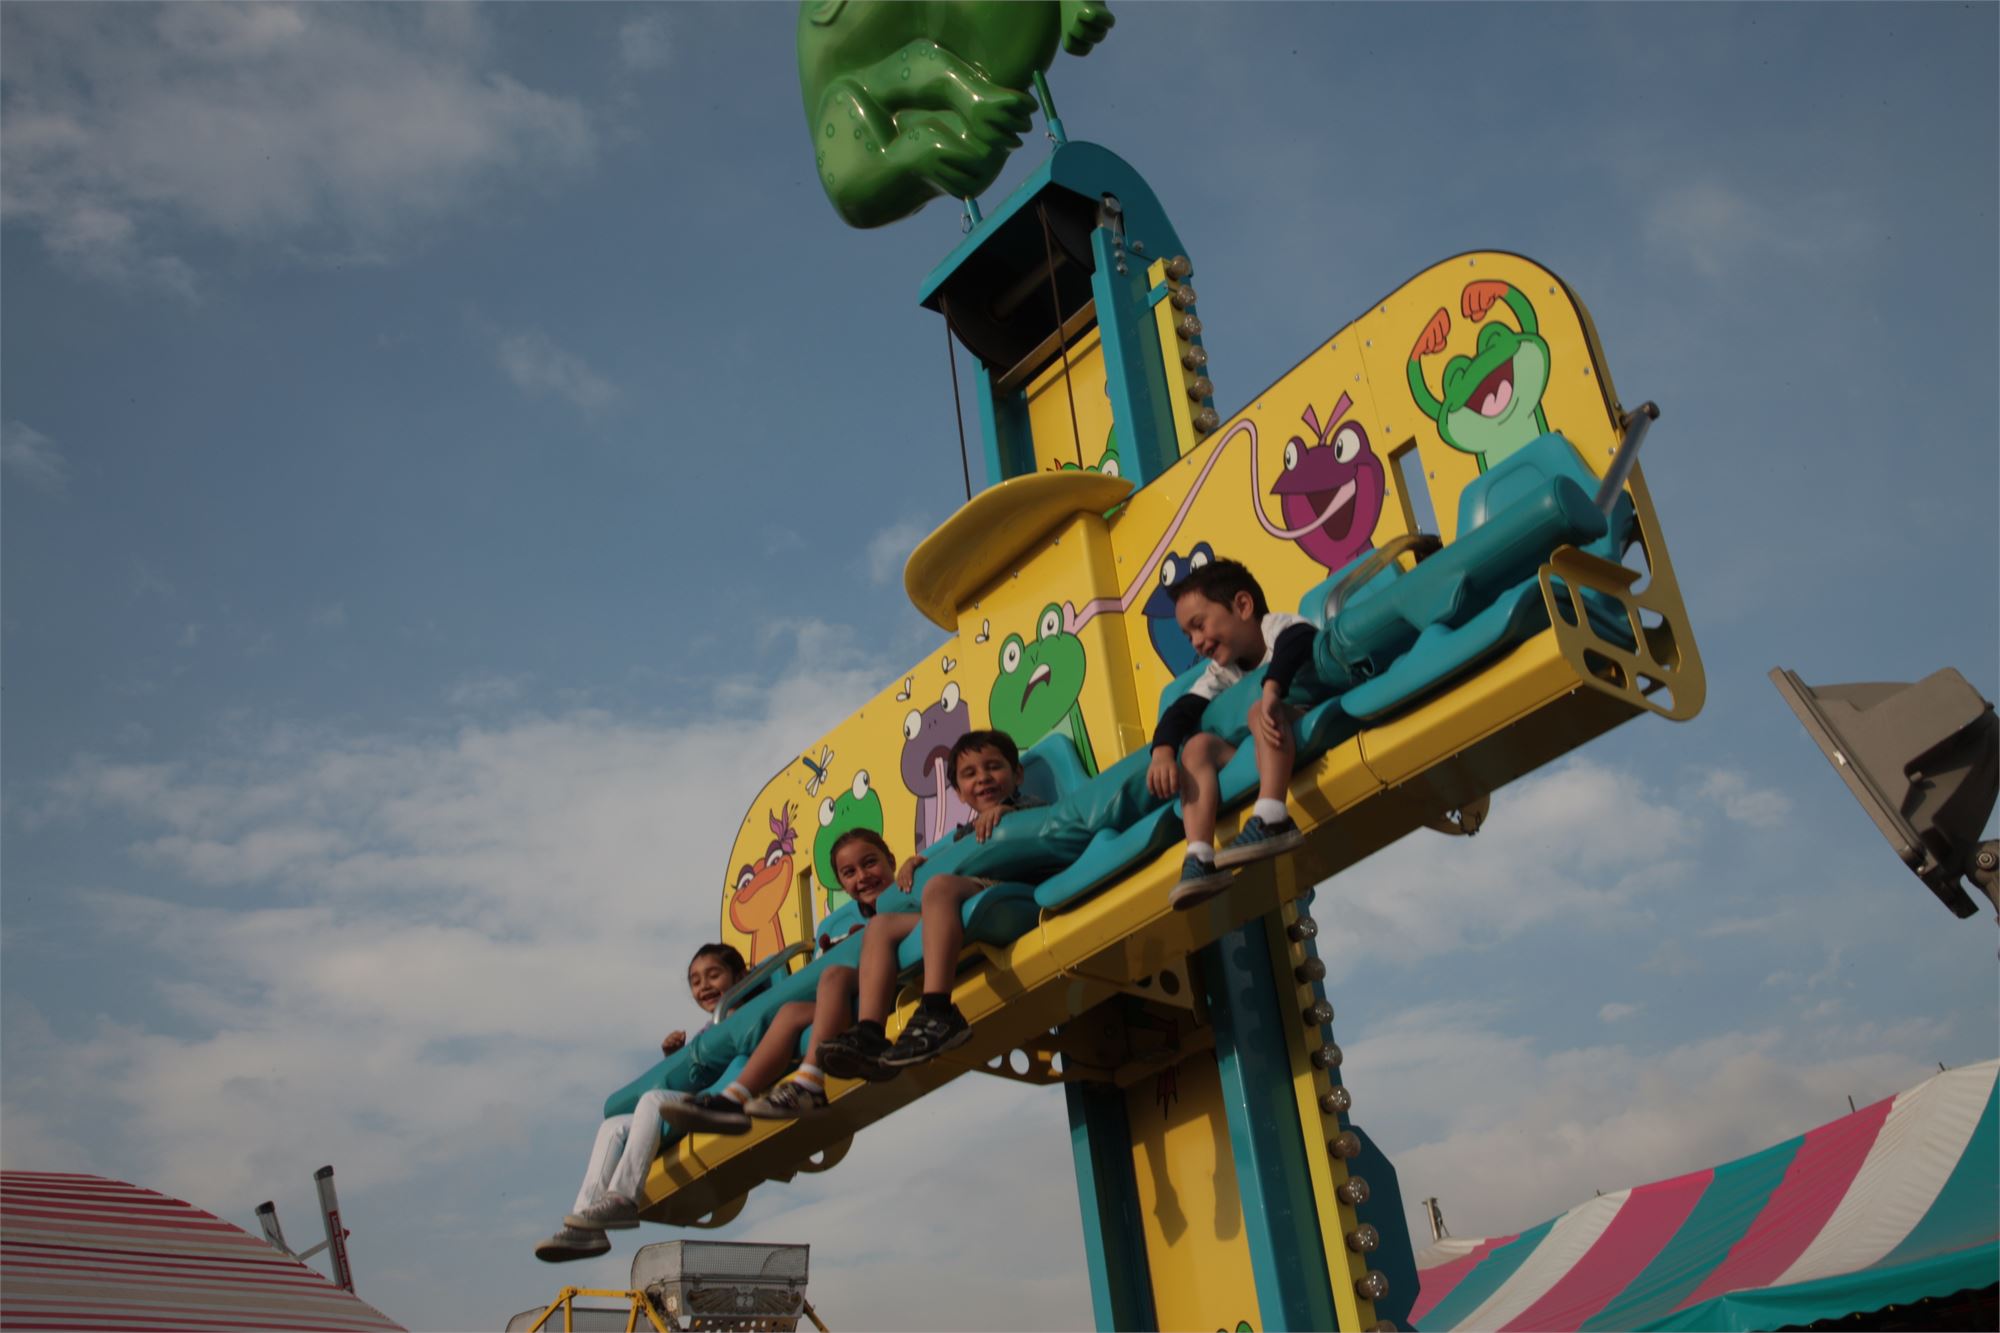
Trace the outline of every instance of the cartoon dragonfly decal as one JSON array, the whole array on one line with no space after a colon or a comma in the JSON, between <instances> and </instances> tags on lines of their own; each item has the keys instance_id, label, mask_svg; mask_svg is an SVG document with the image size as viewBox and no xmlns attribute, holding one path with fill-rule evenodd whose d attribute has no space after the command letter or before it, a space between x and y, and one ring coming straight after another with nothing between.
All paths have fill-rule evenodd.
<instances>
[{"instance_id":1,"label":"cartoon dragonfly decal","mask_svg":"<svg viewBox=\"0 0 2000 1333\"><path fill-rule=\"evenodd\" d=\"M802 754L798 761L814 775L806 782L805 791L808 797L816 796L827 778L834 755L833 748L823 745L817 759Z\"/></svg>"}]
</instances>

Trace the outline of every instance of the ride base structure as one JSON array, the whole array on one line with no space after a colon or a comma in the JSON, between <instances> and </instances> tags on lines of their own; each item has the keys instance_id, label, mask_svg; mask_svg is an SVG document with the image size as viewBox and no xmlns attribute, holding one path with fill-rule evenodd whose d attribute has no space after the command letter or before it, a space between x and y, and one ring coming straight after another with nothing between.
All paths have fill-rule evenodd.
<instances>
[{"instance_id":1,"label":"ride base structure","mask_svg":"<svg viewBox=\"0 0 2000 1333\"><path fill-rule=\"evenodd\" d=\"M729 1137L669 1132L640 1201L647 1220L694 1228L725 1225L759 1184L835 1168L858 1132L965 1073L1063 1088L1095 1317L1098 1328L1405 1328L1416 1276L1393 1169L1355 1122L1317 939L1340 926L1338 876L1409 832L1476 833L1497 790L1618 725L1651 714L1684 721L1702 707L1704 676L1656 513L1634 455L1651 413L1624 411L1586 308L1557 276L1524 257L1488 251L1447 258L1389 292L1226 419L1219 414L1187 249L1147 183L1111 151L1064 138L1041 80L1055 37L1033 73L1056 147L1017 190L974 225L918 292L969 360L965 386L987 482L913 552L904 575L910 599L948 638L772 777L749 806L722 884L722 929L755 966L696 1041L610 1096L605 1114L625 1113L647 1089L724 1086L785 1001L811 998L822 967L859 961L858 909L836 890L829 853L839 834L863 826L928 859L914 894L884 894L878 911L913 911L930 873L967 873L997 882L970 902L954 1000L972 1026L971 1043L885 1083L832 1081L827 1112ZM1186 913L1167 906L1184 851L1177 807L1146 792L1147 747L1157 714L1201 672L1163 590L1195 564L1226 555L1255 572L1274 610L1296 609L1317 626L1313 663L1292 684L1298 758L1287 801L1307 840L1294 854L1244 867L1230 890ZM966 815L944 774L951 742L978 726L1007 731L1022 747L1028 790L1049 804L1008 816L985 844L949 836ZM1241 744L1224 774L1220 843L1236 830L1257 782L1245 714L1261 688L1260 670L1210 704L1202 726ZM916 1005L922 931L907 939L892 1038ZM828 8L836 26L867 5L803 7L800 52ZM840 101L808 81L809 124ZM1063 4L1063 22L1098 15L1103 6Z\"/></svg>"}]
</instances>

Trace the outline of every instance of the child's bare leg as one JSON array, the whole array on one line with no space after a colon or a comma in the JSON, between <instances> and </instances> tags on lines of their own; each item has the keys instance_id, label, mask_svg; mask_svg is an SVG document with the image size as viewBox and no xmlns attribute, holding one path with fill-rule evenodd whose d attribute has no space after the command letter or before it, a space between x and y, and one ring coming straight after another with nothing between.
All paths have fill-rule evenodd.
<instances>
[{"instance_id":1,"label":"child's bare leg","mask_svg":"<svg viewBox=\"0 0 2000 1333\"><path fill-rule=\"evenodd\" d=\"M815 1005L804 1001L795 1001L784 1005L778 1010L766 1032L738 1075L736 1082L747 1092L753 1094L762 1091L776 1081L794 1062L798 1038L814 1019Z\"/></svg>"},{"instance_id":2,"label":"child's bare leg","mask_svg":"<svg viewBox=\"0 0 2000 1333\"><path fill-rule=\"evenodd\" d=\"M949 993L952 989L963 939L962 909L966 901L986 887L976 880L955 875L937 875L925 885L922 902L924 974L925 994Z\"/></svg>"},{"instance_id":3,"label":"child's bare leg","mask_svg":"<svg viewBox=\"0 0 2000 1333\"><path fill-rule=\"evenodd\" d=\"M1184 827L1187 841L1192 844L1212 844L1220 805L1219 772L1234 756L1236 749L1214 734L1202 732L1189 739L1183 748L1180 762Z\"/></svg>"},{"instance_id":4,"label":"child's bare leg","mask_svg":"<svg viewBox=\"0 0 2000 1333\"><path fill-rule=\"evenodd\" d=\"M879 1024L885 1023L893 1004L898 967L897 950L901 943L920 924L920 917L908 912L874 917L862 935L864 940L859 972L859 1019Z\"/></svg>"},{"instance_id":5,"label":"child's bare leg","mask_svg":"<svg viewBox=\"0 0 2000 1333\"><path fill-rule=\"evenodd\" d=\"M1284 801L1294 768L1296 752L1296 746L1289 718L1280 728L1280 742L1275 747L1257 736L1254 742L1255 761L1259 777L1259 800Z\"/></svg>"},{"instance_id":6,"label":"child's bare leg","mask_svg":"<svg viewBox=\"0 0 2000 1333\"><path fill-rule=\"evenodd\" d=\"M813 1036L804 1058L804 1064L818 1066L818 1048L821 1042L847 1029L853 1017L853 1008L859 980L859 970L849 967L827 967L821 975L813 1008Z\"/></svg>"}]
</instances>

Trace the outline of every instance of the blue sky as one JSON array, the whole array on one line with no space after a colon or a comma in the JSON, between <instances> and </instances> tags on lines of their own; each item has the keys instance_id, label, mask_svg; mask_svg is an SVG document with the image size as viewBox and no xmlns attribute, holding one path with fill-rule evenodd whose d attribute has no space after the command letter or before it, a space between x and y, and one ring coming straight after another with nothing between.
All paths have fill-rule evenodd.
<instances>
[{"instance_id":1,"label":"blue sky","mask_svg":"<svg viewBox=\"0 0 2000 1333\"><path fill-rule=\"evenodd\" d=\"M337 1165L363 1294L414 1328L492 1324L554 1292L558 1274L527 1257L572 1195L601 1099L693 1014L679 979L691 948L713 935L723 840L767 775L934 642L899 590L901 558L962 496L942 331L913 295L960 230L946 206L874 233L841 227L812 180L787 7L13 5L0 14L4 423L4 1159L9 1166L94 1170L169 1190L247 1225L261 1198L310 1235L310 1171ZM1151 180L1196 261L1218 405L1229 412L1415 271L1465 249L1519 250L1563 275L1591 307L1624 399L1662 404L1645 461L1709 674L1708 710L1687 726L1639 721L1500 795L1479 839L1408 841L1325 887L1320 908L1357 1114L1461 1236L1514 1230L1586 1196L1751 1150L1999 1047L1991 924L1953 920L1894 860L1763 677L1780 662L1814 682L1914 679L1947 663L1997 693L1996 12L1992 6L1122 6L1106 44L1051 71L1069 133L1112 146ZM759 1191L732 1234L813 1242L816 1300L846 1327L1074 1327L1088 1318L1060 1097L968 1079L868 1139L829 1177ZM985 1198L978 1214L931 1218L903 1193L913 1174L931 1195ZM629 1245L581 1277L620 1279Z\"/></svg>"}]
</instances>

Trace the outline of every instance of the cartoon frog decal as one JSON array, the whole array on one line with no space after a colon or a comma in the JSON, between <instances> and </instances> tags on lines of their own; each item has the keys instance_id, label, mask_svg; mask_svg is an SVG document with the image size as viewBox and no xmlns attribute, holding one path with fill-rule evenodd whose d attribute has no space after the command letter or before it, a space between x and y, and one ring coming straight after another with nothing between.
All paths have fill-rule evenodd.
<instances>
[{"instance_id":1,"label":"cartoon frog decal","mask_svg":"<svg viewBox=\"0 0 2000 1333\"><path fill-rule=\"evenodd\" d=\"M849 896L839 890L831 859L832 847L840 836L854 828L868 828L881 835L885 825L882 799L871 787L870 776L866 770L857 770L848 791L822 800L818 814L821 827L813 845L814 875L822 895L819 914L821 918L850 900Z\"/></svg>"},{"instance_id":2,"label":"cartoon frog decal","mask_svg":"<svg viewBox=\"0 0 2000 1333\"><path fill-rule=\"evenodd\" d=\"M1142 610L1147 619L1148 635L1154 650L1171 674L1178 676L1200 660L1187 636L1180 628L1175 618L1174 602L1167 590L1192 570L1210 563L1214 557L1212 546L1204 541L1198 543L1185 555L1170 551L1160 564L1157 585Z\"/></svg>"},{"instance_id":3,"label":"cartoon frog decal","mask_svg":"<svg viewBox=\"0 0 2000 1333\"><path fill-rule=\"evenodd\" d=\"M972 198L991 186L1029 125L1037 103L1029 90L1035 73L1048 70L1059 42L1071 55L1086 56L1116 22L1103 0L1048 0L1002 5L916 0L910 3L873 3L862 0L808 0L800 6L796 39L801 89L822 186L839 215L852 227L877 227L909 215L937 196Z\"/></svg>"},{"instance_id":4,"label":"cartoon frog decal","mask_svg":"<svg viewBox=\"0 0 2000 1333\"><path fill-rule=\"evenodd\" d=\"M730 924L751 938L748 960L752 965L781 951L786 945L781 917L792 883L796 833L792 823L792 807L786 802L778 813L767 815L773 837L760 861L746 863L738 871L728 896L727 909Z\"/></svg>"},{"instance_id":5,"label":"cartoon frog decal","mask_svg":"<svg viewBox=\"0 0 2000 1333\"><path fill-rule=\"evenodd\" d=\"M1316 443L1308 443L1303 436L1291 436L1284 451L1283 468L1270 492L1278 498L1286 529L1301 551L1331 571L1339 570L1372 545L1372 535L1381 514L1386 491L1384 466L1372 450L1365 428L1358 419L1343 420L1353 400L1343 392L1323 426L1309 403L1300 417L1314 435Z\"/></svg>"},{"instance_id":6,"label":"cartoon frog decal","mask_svg":"<svg viewBox=\"0 0 2000 1333\"><path fill-rule=\"evenodd\" d=\"M1045 607L1038 618L1036 641L1027 644L1017 633L1006 638L999 656L1000 671L988 699L991 725L1013 737L1023 751L1055 731L1062 730L1072 739L1086 775L1096 776L1098 769L1079 703L1087 665L1085 649L1080 639L1067 629L1064 607L1053 603Z\"/></svg>"},{"instance_id":7,"label":"cartoon frog decal","mask_svg":"<svg viewBox=\"0 0 2000 1333\"><path fill-rule=\"evenodd\" d=\"M957 826L972 819L974 814L958 795L948 769L951 747L972 729L969 706L962 706L958 683L947 682L938 701L920 711L912 709L905 718L900 767L903 784L918 798L914 847L919 854Z\"/></svg>"},{"instance_id":8,"label":"cartoon frog decal","mask_svg":"<svg viewBox=\"0 0 2000 1333\"><path fill-rule=\"evenodd\" d=\"M1115 429L1108 432L1105 446L1096 463L1081 468L1074 462L1064 462L1054 469L1058 471L1087 471L1115 477L1122 476L1118 444Z\"/></svg>"},{"instance_id":9,"label":"cartoon frog decal","mask_svg":"<svg viewBox=\"0 0 2000 1333\"><path fill-rule=\"evenodd\" d=\"M1441 307L1424 327L1410 353L1407 378L1416 404L1435 421L1441 438L1451 447L1474 455L1482 473L1550 430L1541 401L1549 381L1551 357L1548 343L1539 335L1537 315L1527 297L1505 281L1483 280L1467 283L1461 294L1462 314L1475 323L1482 320L1496 303L1504 302L1519 322L1519 331L1497 322L1480 330L1473 356L1456 356L1447 361L1442 380L1442 402L1430 392L1421 359L1444 351L1451 326L1449 313Z\"/></svg>"}]
</instances>

